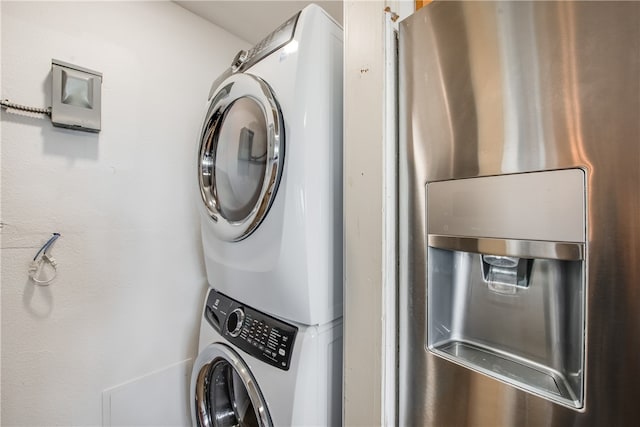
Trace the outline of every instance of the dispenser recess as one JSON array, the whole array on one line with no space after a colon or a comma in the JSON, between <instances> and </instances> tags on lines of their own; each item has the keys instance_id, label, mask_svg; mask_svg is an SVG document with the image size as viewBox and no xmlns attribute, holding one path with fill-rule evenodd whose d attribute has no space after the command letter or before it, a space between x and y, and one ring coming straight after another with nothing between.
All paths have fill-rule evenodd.
<instances>
[{"instance_id":1,"label":"dispenser recess","mask_svg":"<svg viewBox=\"0 0 640 427\"><path fill-rule=\"evenodd\" d=\"M427 349L435 355L560 404L576 409L584 405L585 302L585 172L581 169L560 170L432 182L426 185L427 215Z\"/></svg>"}]
</instances>

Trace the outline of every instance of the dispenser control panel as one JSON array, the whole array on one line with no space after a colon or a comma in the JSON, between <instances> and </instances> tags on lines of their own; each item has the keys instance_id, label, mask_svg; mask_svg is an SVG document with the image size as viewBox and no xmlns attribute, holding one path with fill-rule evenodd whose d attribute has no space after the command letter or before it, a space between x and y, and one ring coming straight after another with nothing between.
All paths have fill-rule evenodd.
<instances>
[{"instance_id":1,"label":"dispenser control panel","mask_svg":"<svg viewBox=\"0 0 640 427\"><path fill-rule=\"evenodd\" d=\"M291 357L298 329L294 326L277 319L238 302L214 290L210 290L205 310L205 318L219 333L235 346L262 361L283 370L288 370L290 365Z\"/></svg>"}]
</instances>

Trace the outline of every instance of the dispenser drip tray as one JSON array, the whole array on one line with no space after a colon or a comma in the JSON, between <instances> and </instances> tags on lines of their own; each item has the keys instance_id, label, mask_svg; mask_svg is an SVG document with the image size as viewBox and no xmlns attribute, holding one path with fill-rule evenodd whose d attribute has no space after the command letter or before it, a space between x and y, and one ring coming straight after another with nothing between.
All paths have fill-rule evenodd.
<instances>
[{"instance_id":1,"label":"dispenser drip tray","mask_svg":"<svg viewBox=\"0 0 640 427\"><path fill-rule=\"evenodd\" d=\"M528 391L541 394L545 397L564 400L573 407L578 405L578 399L571 390L569 382L558 372L512 354L505 353L473 343L460 341L450 341L430 349L436 354L466 367L491 376Z\"/></svg>"}]
</instances>

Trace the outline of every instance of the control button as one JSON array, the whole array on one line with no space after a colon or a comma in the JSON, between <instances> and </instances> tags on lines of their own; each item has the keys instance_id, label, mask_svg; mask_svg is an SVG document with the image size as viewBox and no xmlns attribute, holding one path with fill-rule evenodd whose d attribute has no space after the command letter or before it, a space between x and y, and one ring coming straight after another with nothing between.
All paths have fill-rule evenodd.
<instances>
[{"instance_id":1,"label":"control button","mask_svg":"<svg viewBox=\"0 0 640 427\"><path fill-rule=\"evenodd\" d=\"M241 308L235 308L228 316L226 322L226 328L228 333L233 337L237 337L240 333L242 329L243 323L245 317L244 312Z\"/></svg>"},{"instance_id":2,"label":"control button","mask_svg":"<svg viewBox=\"0 0 640 427\"><path fill-rule=\"evenodd\" d=\"M278 352L281 356L285 356L286 354L286 353L285 349L282 349L282 348L278 350Z\"/></svg>"}]
</instances>

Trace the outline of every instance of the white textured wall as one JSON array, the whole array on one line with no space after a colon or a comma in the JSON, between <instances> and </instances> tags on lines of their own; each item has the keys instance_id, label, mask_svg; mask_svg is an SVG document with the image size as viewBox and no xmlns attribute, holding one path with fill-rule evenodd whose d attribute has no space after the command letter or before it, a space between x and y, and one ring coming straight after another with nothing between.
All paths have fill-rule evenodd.
<instances>
[{"instance_id":1,"label":"white textured wall","mask_svg":"<svg viewBox=\"0 0 640 427\"><path fill-rule=\"evenodd\" d=\"M195 356L200 309L205 283L195 205L195 144L210 83L246 43L169 2L1 2L2 98L34 106L51 105L49 73L52 57L102 72L102 132L98 135L53 128L48 119L30 118L2 113L1 133L1 207L2 425L101 425L102 391ZM51 253L58 262L59 274L49 288L34 287L27 277L27 266L37 250L55 230L62 234ZM184 402L156 402L159 408ZM139 411L154 411L155 407L141 407Z\"/></svg>"}]
</instances>

